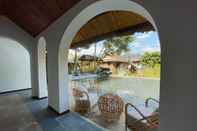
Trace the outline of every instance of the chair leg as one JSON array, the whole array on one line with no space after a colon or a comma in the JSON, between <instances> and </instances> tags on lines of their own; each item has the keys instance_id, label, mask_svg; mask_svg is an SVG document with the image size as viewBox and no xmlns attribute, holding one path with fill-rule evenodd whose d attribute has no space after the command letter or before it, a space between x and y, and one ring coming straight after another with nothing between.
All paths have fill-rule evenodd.
<instances>
[{"instance_id":1,"label":"chair leg","mask_svg":"<svg viewBox=\"0 0 197 131\"><path fill-rule=\"evenodd\" d=\"M128 131L128 127L127 120L127 116L124 117L126 117L125 120L125 131Z\"/></svg>"}]
</instances>

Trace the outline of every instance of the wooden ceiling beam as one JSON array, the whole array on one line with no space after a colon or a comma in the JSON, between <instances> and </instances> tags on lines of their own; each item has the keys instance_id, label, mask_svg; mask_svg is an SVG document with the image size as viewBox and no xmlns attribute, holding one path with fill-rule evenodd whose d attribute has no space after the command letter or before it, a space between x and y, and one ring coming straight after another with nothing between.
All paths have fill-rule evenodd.
<instances>
[{"instance_id":1,"label":"wooden ceiling beam","mask_svg":"<svg viewBox=\"0 0 197 131\"><path fill-rule=\"evenodd\" d=\"M74 43L71 44L71 48L74 48L72 49L82 47L87 47L91 44L95 42L97 42L111 37L120 36L131 35L136 32L142 32L149 31L153 30L154 32L154 28L148 21L140 24L138 24L134 26L127 27L123 29L116 30L112 32L107 33L97 36L94 37L80 42Z\"/></svg>"}]
</instances>

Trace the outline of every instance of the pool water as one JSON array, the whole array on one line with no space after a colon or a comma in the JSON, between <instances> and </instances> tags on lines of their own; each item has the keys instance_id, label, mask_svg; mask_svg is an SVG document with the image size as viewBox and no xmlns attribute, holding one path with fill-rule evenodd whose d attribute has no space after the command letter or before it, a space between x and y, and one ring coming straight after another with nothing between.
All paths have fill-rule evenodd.
<instances>
[{"instance_id":1,"label":"pool water","mask_svg":"<svg viewBox=\"0 0 197 131\"><path fill-rule=\"evenodd\" d=\"M144 105L145 100L150 97L159 100L160 92L160 80L158 79L145 78L129 77L112 77L108 79L96 82L95 78L91 79L85 79L73 82L76 84L76 87L82 87L80 86L87 88L89 93L96 93L98 97L97 99L102 95L106 93L113 93L119 95L125 103L131 103L135 105L135 106L139 106ZM154 102L152 102L150 103L151 107L156 108L158 107L158 104ZM70 106L73 107L74 105L74 101L73 97L70 97ZM72 96L72 92L70 89L70 96Z\"/></svg>"},{"instance_id":2,"label":"pool water","mask_svg":"<svg viewBox=\"0 0 197 131\"><path fill-rule=\"evenodd\" d=\"M128 94L126 95L138 97L142 99L145 99L151 97L159 100L160 88L160 80L158 79L150 79L144 78L126 77L127 78L121 77L117 77L113 78L113 77L109 79L104 81L100 81L98 84L100 89L104 91L104 92L108 92L115 93L121 95Z\"/></svg>"}]
</instances>

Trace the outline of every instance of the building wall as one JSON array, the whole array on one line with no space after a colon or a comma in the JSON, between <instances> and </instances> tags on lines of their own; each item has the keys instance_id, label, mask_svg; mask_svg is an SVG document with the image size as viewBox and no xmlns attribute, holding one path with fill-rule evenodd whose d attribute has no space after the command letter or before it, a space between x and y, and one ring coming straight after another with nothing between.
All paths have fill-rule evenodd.
<instances>
[{"instance_id":1,"label":"building wall","mask_svg":"<svg viewBox=\"0 0 197 131\"><path fill-rule=\"evenodd\" d=\"M11 21L5 17L1 16L0 17L0 69L0 92L17 90L20 89L25 89L33 87L33 96L37 94L36 88L38 87L37 73L36 56L35 52L36 50L36 42L34 38L32 37Z\"/></svg>"},{"instance_id":2,"label":"building wall","mask_svg":"<svg viewBox=\"0 0 197 131\"><path fill-rule=\"evenodd\" d=\"M17 42L13 40L5 38L0 38L0 58L1 62L0 67L0 93L10 91L24 89L32 88L31 87L30 60L30 56L27 50Z\"/></svg>"},{"instance_id":3,"label":"building wall","mask_svg":"<svg viewBox=\"0 0 197 131\"><path fill-rule=\"evenodd\" d=\"M154 11L155 19L159 27L159 32L162 48L163 53L161 55L161 91L160 95L161 105L160 103L161 120L160 131L191 131L196 130L197 116L197 105L196 101L197 97L196 93L197 91L197 62L196 58L197 54L197 36L196 38L197 30L197 24L196 26L197 19L196 15L197 9L196 7L197 1L193 0L185 1L174 0L170 1L158 0L160 1L154 1L157 3L158 7L153 10Z\"/></svg>"}]
</instances>

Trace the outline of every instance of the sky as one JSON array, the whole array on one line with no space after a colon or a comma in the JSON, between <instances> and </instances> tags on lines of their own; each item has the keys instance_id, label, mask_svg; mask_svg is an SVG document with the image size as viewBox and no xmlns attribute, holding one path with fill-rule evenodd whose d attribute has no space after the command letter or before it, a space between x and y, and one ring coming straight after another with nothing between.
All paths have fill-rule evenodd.
<instances>
[{"instance_id":1,"label":"sky","mask_svg":"<svg viewBox=\"0 0 197 131\"><path fill-rule=\"evenodd\" d=\"M148 32L140 33L139 32L134 34L133 33L134 41L129 44L130 52L130 54L143 54L145 52L149 52L160 51L160 44L157 32L151 31ZM80 54L94 55L92 54L94 54L94 50L95 46L93 45L92 45L87 49L81 49ZM103 41L99 41L101 42L97 42L97 54L98 56L101 51L103 46Z\"/></svg>"},{"instance_id":2,"label":"sky","mask_svg":"<svg viewBox=\"0 0 197 131\"><path fill-rule=\"evenodd\" d=\"M159 38L157 32L151 31L150 32L140 33L135 33L133 36L135 40L131 43L130 42L130 47L129 47L132 54L143 54L145 52L149 52L160 51L160 45Z\"/></svg>"}]
</instances>

